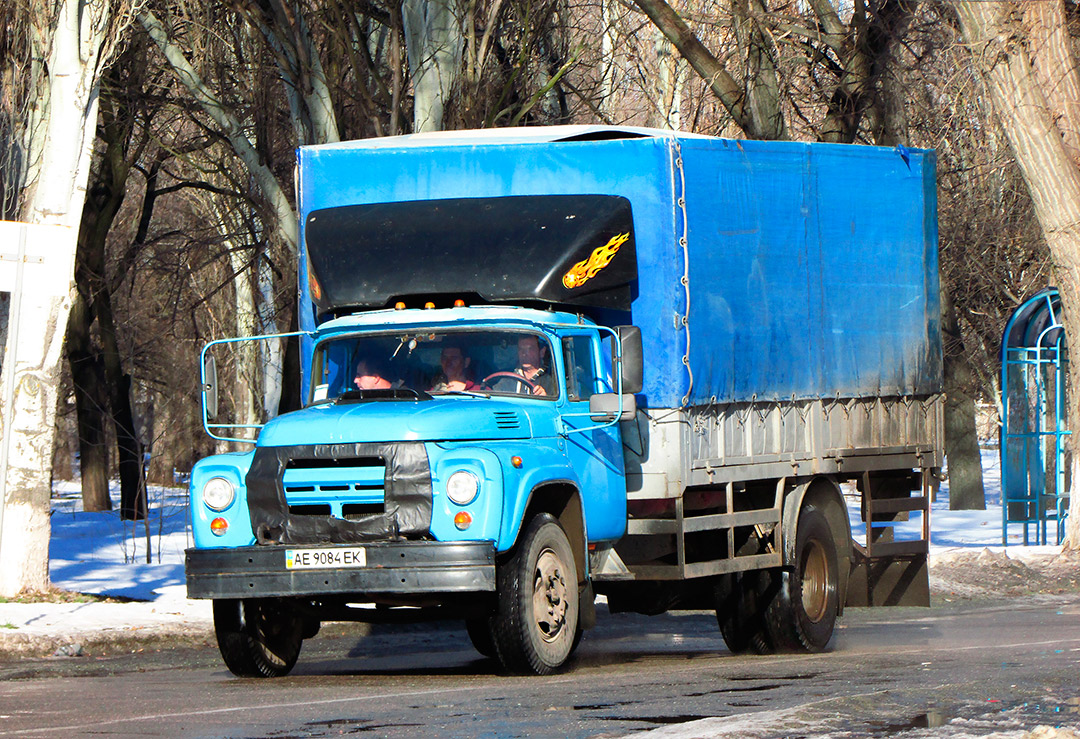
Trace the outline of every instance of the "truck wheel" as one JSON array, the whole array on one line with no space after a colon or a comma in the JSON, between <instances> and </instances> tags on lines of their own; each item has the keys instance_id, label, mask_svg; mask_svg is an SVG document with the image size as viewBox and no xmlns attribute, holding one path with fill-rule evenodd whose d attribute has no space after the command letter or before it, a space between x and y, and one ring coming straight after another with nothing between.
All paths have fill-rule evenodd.
<instances>
[{"instance_id":1,"label":"truck wheel","mask_svg":"<svg viewBox=\"0 0 1080 739\"><path fill-rule=\"evenodd\" d=\"M490 658L497 656L491 630L490 619L486 618L478 618L476 619L469 619L465 622L467 634L474 647L482 656Z\"/></svg>"},{"instance_id":2,"label":"truck wheel","mask_svg":"<svg viewBox=\"0 0 1080 739\"><path fill-rule=\"evenodd\" d=\"M306 640L317 636L321 629L321 622L319 619L312 617L304 617L302 620L302 639Z\"/></svg>"},{"instance_id":3,"label":"truck wheel","mask_svg":"<svg viewBox=\"0 0 1080 739\"><path fill-rule=\"evenodd\" d=\"M774 650L765 618L765 610L774 577L772 571L761 571L726 575L719 578L715 591L716 615L722 636L729 650L734 654L742 654L751 651L758 654L771 654Z\"/></svg>"},{"instance_id":4,"label":"truck wheel","mask_svg":"<svg viewBox=\"0 0 1080 739\"><path fill-rule=\"evenodd\" d=\"M544 675L553 673L565 663L573 649L578 628L578 585L573 554L565 533L555 518L548 514L539 514L529 522L510 558L496 570L498 595L495 615L491 619L493 641L498 659L506 670L516 673Z\"/></svg>"},{"instance_id":5,"label":"truck wheel","mask_svg":"<svg viewBox=\"0 0 1080 739\"><path fill-rule=\"evenodd\" d=\"M272 599L248 600L225 599L213 601L214 627L220 652L226 665L231 672L240 677L279 677L288 674L296 663L301 648L304 625L302 616L281 602Z\"/></svg>"},{"instance_id":6,"label":"truck wheel","mask_svg":"<svg viewBox=\"0 0 1080 739\"><path fill-rule=\"evenodd\" d=\"M821 651L827 646L832 637L839 606L838 585L838 567L835 543L827 520L822 512L812 504L804 507L800 513L797 526L794 569L782 571L779 591L769 605L766 618L772 638L776 646L811 652Z\"/></svg>"}]
</instances>

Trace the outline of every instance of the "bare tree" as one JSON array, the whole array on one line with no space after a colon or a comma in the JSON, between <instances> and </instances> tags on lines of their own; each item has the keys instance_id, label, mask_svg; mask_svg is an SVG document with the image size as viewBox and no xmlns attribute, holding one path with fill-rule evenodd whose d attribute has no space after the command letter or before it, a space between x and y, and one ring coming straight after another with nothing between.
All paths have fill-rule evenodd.
<instances>
[{"instance_id":1,"label":"bare tree","mask_svg":"<svg viewBox=\"0 0 1080 739\"><path fill-rule=\"evenodd\" d=\"M732 74L731 67L708 49L686 23L665 0L634 1L679 49L710 86L738 127L751 138L787 138L793 135L787 119L798 120L807 134L821 141L850 143L861 140L883 145L910 144L900 87L896 82L897 49L911 21L913 8L902 0L884 0L855 4L845 21L832 2L815 0L808 4L809 15L791 9L771 10L763 0L731 0L731 30L726 41L738 52L727 57L743 60L738 78ZM945 376L950 408L946 425L946 451L950 464L952 505L983 508L981 463L974 419L974 399L966 393L970 374L958 335L947 343ZM787 58L798 58L806 71L800 84L786 79L797 75L774 38L788 38ZM945 313L945 329L960 329L954 315ZM948 298L944 302L946 309L953 304Z\"/></svg>"},{"instance_id":2,"label":"bare tree","mask_svg":"<svg viewBox=\"0 0 1080 739\"><path fill-rule=\"evenodd\" d=\"M1053 260L1054 277L1062 296L1066 334L1070 339L1080 336L1080 173L1072 146L1080 121L1075 116L1075 100L1065 100L1065 95L1080 88L1077 67L1068 42L1062 0L1051 0L1027 11L1027 19L1020 3L960 1L955 5L965 39L982 74L997 115L1031 196L1034 210ZM1080 362L1069 363L1069 426L1075 433L1080 415ZM1073 494L1067 528L1068 547L1080 549L1080 496ZM1073 455L1072 480L1080 479L1080 455Z\"/></svg>"},{"instance_id":3,"label":"bare tree","mask_svg":"<svg viewBox=\"0 0 1080 739\"><path fill-rule=\"evenodd\" d=\"M0 139L17 164L13 181L5 182L4 193L18 192L17 202L5 196L6 210L30 222L69 226L71 235L64 247L73 255L85 194L96 122L100 75L122 40L134 8L131 0L90 3L59 0L40 3L6 3L3 12L6 54L29 52L28 57L11 56L2 60L5 73L22 101L4 105L14 115L5 121L8 127ZM13 372L15 392L10 428L4 430L8 447L3 526L0 532L0 596L27 590L44 590L48 585L48 561L50 474L63 334L71 299L28 295L20 307L21 320L18 365L9 349L3 368L4 377ZM16 81L12 65L30 68L29 79ZM69 283L72 275L57 275L57 279Z\"/></svg>"}]
</instances>

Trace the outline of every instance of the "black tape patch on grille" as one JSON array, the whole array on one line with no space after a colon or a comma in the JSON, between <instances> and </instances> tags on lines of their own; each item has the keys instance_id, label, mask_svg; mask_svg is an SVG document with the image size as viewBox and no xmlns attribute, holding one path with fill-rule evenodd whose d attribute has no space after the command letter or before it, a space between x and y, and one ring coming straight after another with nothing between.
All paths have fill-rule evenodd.
<instances>
[{"instance_id":1,"label":"black tape patch on grille","mask_svg":"<svg viewBox=\"0 0 1080 739\"><path fill-rule=\"evenodd\" d=\"M423 442L405 443L365 443L305 446L257 447L246 480L248 506L252 528L260 544L299 544L348 543L379 540L394 540L426 534L429 530L432 512L432 492L429 460ZM385 463L384 511L354 520L327 517L290 514L283 485L283 474L290 460L324 460L328 462L353 458L380 458Z\"/></svg>"}]
</instances>

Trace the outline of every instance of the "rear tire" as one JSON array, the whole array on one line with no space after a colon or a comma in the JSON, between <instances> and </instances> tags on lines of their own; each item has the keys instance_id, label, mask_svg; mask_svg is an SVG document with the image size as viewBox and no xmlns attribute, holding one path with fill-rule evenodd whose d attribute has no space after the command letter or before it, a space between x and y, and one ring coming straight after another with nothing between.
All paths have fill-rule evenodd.
<instances>
[{"instance_id":1,"label":"rear tire","mask_svg":"<svg viewBox=\"0 0 1080 739\"><path fill-rule=\"evenodd\" d=\"M775 590L776 574L770 570L760 570L720 576L715 589L716 616L721 633L728 648L733 654L743 654L749 652L760 654L770 654L775 650L766 622L765 609Z\"/></svg>"},{"instance_id":2,"label":"rear tire","mask_svg":"<svg viewBox=\"0 0 1080 739\"><path fill-rule=\"evenodd\" d=\"M495 613L491 620L491 631L497 657L506 670L513 673L544 675L557 671L566 661L573 650L578 632L579 592L574 555L565 533L555 518L546 513L539 514L529 521L510 557L497 568L498 599Z\"/></svg>"},{"instance_id":3,"label":"rear tire","mask_svg":"<svg viewBox=\"0 0 1080 739\"><path fill-rule=\"evenodd\" d=\"M838 569L836 546L827 520L822 511L812 504L807 504L800 513L797 525L794 568L782 571L779 591L768 606L766 619L772 640L777 647L810 652L820 652L826 648L832 637L839 608Z\"/></svg>"},{"instance_id":4,"label":"rear tire","mask_svg":"<svg viewBox=\"0 0 1080 739\"><path fill-rule=\"evenodd\" d=\"M279 677L288 674L296 663L302 643L305 626L303 616L278 599L213 600L214 625L219 649L226 665L233 674L242 677Z\"/></svg>"}]
</instances>

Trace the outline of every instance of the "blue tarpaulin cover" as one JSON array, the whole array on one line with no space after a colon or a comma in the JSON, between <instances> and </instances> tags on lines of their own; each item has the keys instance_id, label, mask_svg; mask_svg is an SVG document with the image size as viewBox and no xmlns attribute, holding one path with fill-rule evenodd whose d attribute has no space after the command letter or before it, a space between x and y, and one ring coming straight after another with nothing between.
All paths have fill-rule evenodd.
<instances>
[{"instance_id":1,"label":"blue tarpaulin cover","mask_svg":"<svg viewBox=\"0 0 1080 739\"><path fill-rule=\"evenodd\" d=\"M349 205L426 200L534 195L616 195L631 203L638 264L630 319L642 330L646 362L644 401L652 408L739 401L824 397L929 395L941 389L935 174L933 151L815 143L742 141L638 129L557 127L366 140L299 149L299 200L302 225L312 211ZM306 260L301 260L301 305L311 305ZM301 328L314 329L314 311L301 310ZM486 259L481 252L462 255L462 259ZM410 269L407 253L397 267ZM626 321L626 315L611 314L611 321Z\"/></svg>"}]
</instances>

